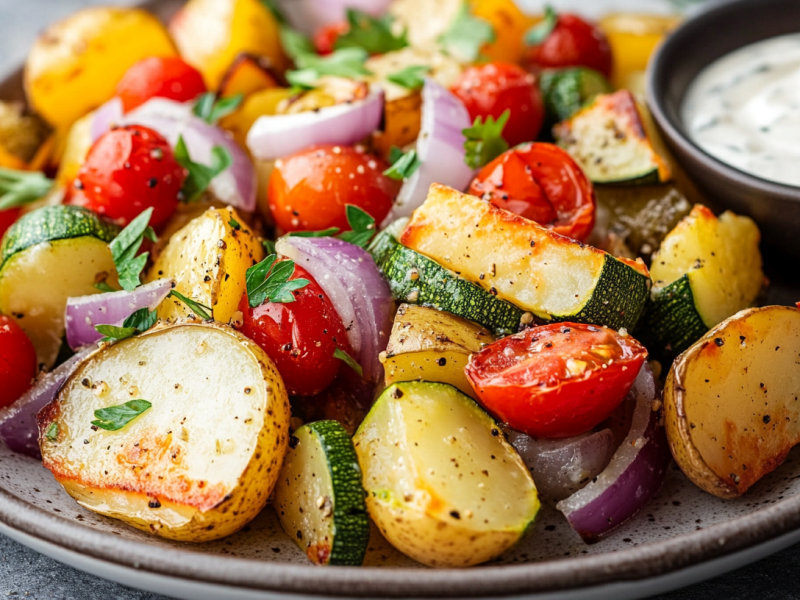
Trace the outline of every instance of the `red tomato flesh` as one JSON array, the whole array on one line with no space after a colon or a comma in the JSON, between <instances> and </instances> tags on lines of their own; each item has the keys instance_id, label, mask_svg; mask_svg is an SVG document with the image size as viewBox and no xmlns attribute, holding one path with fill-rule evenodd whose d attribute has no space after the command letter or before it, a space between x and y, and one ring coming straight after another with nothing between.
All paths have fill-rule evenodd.
<instances>
[{"instance_id":1,"label":"red tomato flesh","mask_svg":"<svg viewBox=\"0 0 800 600\"><path fill-rule=\"evenodd\" d=\"M116 86L116 95L121 99L125 113L131 111L152 98L157 97L170 99L179 102L185 102L193 100L201 94L207 91L203 78L199 71L178 57L149 57L138 62L131 66Z\"/></svg>"},{"instance_id":2,"label":"red tomato flesh","mask_svg":"<svg viewBox=\"0 0 800 600\"><path fill-rule=\"evenodd\" d=\"M91 148L66 200L68 204L82 205L125 226L150 206L154 209L150 224L154 227L158 227L166 222L176 209L180 191L186 176L185 170L177 161L167 140L151 129L135 125L113 129L100 137Z\"/></svg>"},{"instance_id":3,"label":"red tomato flesh","mask_svg":"<svg viewBox=\"0 0 800 600\"><path fill-rule=\"evenodd\" d=\"M634 339L603 327L573 323L558 323L531 328L488 345L471 357L465 372L481 403L490 413L513 428L535 437L566 438L586 432L608 417L628 393L647 355L646 349Z\"/></svg>"},{"instance_id":4,"label":"red tomato flesh","mask_svg":"<svg viewBox=\"0 0 800 600\"><path fill-rule=\"evenodd\" d=\"M540 90L535 77L517 65L495 62L467 68L450 89L465 105L473 122L479 116L485 119L488 115L498 119L506 110L510 111L509 118L503 130L503 136L510 146L537 139L544 120L544 107Z\"/></svg>"},{"instance_id":5,"label":"red tomato flesh","mask_svg":"<svg viewBox=\"0 0 800 600\"><path fill-rule=\"evenodd\" d=\"M611 74L612 66L612 51L606 36L598 27L573 14L564 13L559 15L555 28L542 43L531 47L528 52L528 61L531 67L537 70L584 66L599 71L608 78Z\"/></svg>"},{"instance_id":6,"label":"red tomato flesh","mask_svg":"<svg viewBox=\"0 0 800 600\"><path fill-rule=\"evenodd\" d=\"M595 219L595 193L592 184L569 154L557 146L545 143L530 143L508 150L483 168L470 185L469 193L487 200L496 206L518 214L558 233L584 242L591 233Z\"/></svg>"},{"instance_id":7,"label":"red tomato flesh","mask_svg":"<svg viewBox=\"0 0 800 600\"><path fill-rule=\"evenodd\" d=\"M30 388L37 371L37 359L35 350L30 340L14 319L0 314L0 408L4 408L12 404Z\"/></svg>"},{"instance_id":8,"label":"red tomato flesh","mask_svg":"<svg viewBox=\"0 0 800 600\"><path fill-rule=\"evenodd\" d=\"M277 161L269 182L268 193L270 210L277 225L283 232L326 229L330 227L338 227L342 230L349 230L346 214L346 204L355 205L371 215L378 224L386 217L403 182L388 178L382 173L390 166L384 161L355 147L332 145L318 145L301 151Z\"/></svg>"},{"instance_id":9,"label":"red tomato flesh","mask_svg":"<svg viewBox=\"0 0 800 600\"><path fill-rule=\"evenodd\" d=\"M320 28L315 34L313 38L313 43L318 54L323 55L328 55L333 53L335 44L340 35L349 31L349 24L346 22L331 23Z\"/></svg>"},{"instance_id":10,"label":"red tomato flesh","mask_svg":"<svg viewBox=\"0 0 800 600\"><path fill-rule=\"evenodd\" d=\"M290 279L304 278L310 281L308 285L294 292L295 302L287 303L277 303L267 302L255 308L249 306L247 294L242 297L239 308L243 315L243 324L239 330L259 345L275 363L290 394L303 396L319 393L329 386L339 371L342 361L333 355L337 347L351 355L346 329L330 300L314 279L301 266L295 266L295 270Z\"/></svg>"}]
</instances>

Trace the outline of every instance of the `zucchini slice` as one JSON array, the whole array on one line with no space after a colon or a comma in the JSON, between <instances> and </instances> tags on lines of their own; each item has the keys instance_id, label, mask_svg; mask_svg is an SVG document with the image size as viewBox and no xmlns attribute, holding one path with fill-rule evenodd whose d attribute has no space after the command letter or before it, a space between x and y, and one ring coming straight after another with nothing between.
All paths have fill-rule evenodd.
<instances>
[{"instance_id":1,"label":"zucchini slice","mask_svg":"<svg viewBox=\"0 0 800 600\"><path fill-rule=\"evenodd\" d=\"M294 432L275 490L273 503L285 532L299 545L313 563L323 565L362 565L370 537L370 527L361 479L361 472L351 438L338 421L326 420L304 425Z\"/></svg>"},{"instance_id":2,"label":"zucchini slice","mask_svg":"<svg viewBox=\"0 0 800 600\"><path fill-rule=\"evenodd\" d=\"M672 175L668 163L654 150L632 92L626 90L620 90L612 94L598 95L593 102L568 119L553 126L553 134L559 146L568 151L594 183L625 185L653 184L668 181Z\"/></svg>"},{"instance_id":3,"label":"zucchini slice","mask_svg":"<svg viewBox=\"0 0 800 600\"><path fill-rule=\"evenodd\" d=\"M569 118L599 94L606 94L612 92L613 88L604 76L595 70L584 67L570 68L544 71L541 76L540 85L546 109L546 122L551 125Z\"/></svg>"},{"instance_id":4,"label":"zucchini slice","mask_svg":"<svg viewBox=\"0 0 800 600\"><path fill-rule=\"evenodd\" d=\"M7 231L0 247L0 313L14 317L34 344L39 362L48 368L52 366L57 356L65 330L64 313L68 297L100 293L93 284L104 280L113 284L116 278L116 270L108 244L119 233L119 228L86 209L77 206L59 205L43 207L24 216Z\"/></svg>"},{"instance_id":5,"label":"zucchini slice","mask_svg":"<svg viewBox=\"0 0 800 600\"><path fill-rule=\"evenodd\" d=\"M408 219L402 219L379 234L371 244L369 250L388 282L393 295L398 301L432 307L480 324L498 335L515 334L531 315L525 315L525 311L491 294L434 261L400 244L395 237L399 229L401 232Z\"/></svg>"},{"instance_id":6,"label":"zucchini slice","mask_svg":"<svg viewBox=\"0 0 800 600\"><path fill-rule=\"evenodd\" d=\"M496 297L508 301L545 321L573 321L607 326L614 329L632 329L638 320L648 294L650 281L648 271L643 263L613 257L605 252L544 229L535 223L476 198L434 183L425 202L416 212L399 239L403 244L474 282Z\"/></svg>"},{"instance_id":7,"label":"zucchini slice","mask_svg":"<svg viewBox=\"0 0 800 600\"><path fill-rule=\"evenodd\" d=\"M646 305L645 314L639 325L639 338L653 354L669 362L689 347L711 328L754 302L764 283L761 255L759 249L760 233L755 223L749 218L725 212L718 218L705 206L695 205L692 210L665 238L652 263L653 292Z\"/></svg>"},{"instance_id":8,"label":"zucchini slice","mask_svg":"<svg viewBox=\"0 0 800 600\"><path fill-rule=\"evenodd\" d=\"M524 462L505 438L499 425L473 400L450 385L426 382L405 382L392 385L383 392L355 435L354 442L364 476L364 486L368 492L367 505L370 515L388 541L400 551L425 565L440 567L465 567L491 560L516 543L529 529L539 509L536 486Z\"/></svg>"}]
</instances>

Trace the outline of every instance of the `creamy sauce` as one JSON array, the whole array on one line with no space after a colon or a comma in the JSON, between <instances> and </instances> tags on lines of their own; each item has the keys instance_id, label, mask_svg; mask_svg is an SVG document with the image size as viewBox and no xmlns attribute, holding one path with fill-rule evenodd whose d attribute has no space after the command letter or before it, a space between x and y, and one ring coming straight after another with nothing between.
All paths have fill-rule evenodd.
<instances>
[{"instance_id":1,"label":"creamy sauce","mask_svg":"<svg viewBox=\"0 0 800 600\"><path fill-rule=\"evenodd\" d=\"M733 167L770 181L800 186L800 34L792 34L765 40L739 49L713 62L702 71L690 85L682 107L682 117L691 138L706 152Z\"/></svg>"}]
</instances>

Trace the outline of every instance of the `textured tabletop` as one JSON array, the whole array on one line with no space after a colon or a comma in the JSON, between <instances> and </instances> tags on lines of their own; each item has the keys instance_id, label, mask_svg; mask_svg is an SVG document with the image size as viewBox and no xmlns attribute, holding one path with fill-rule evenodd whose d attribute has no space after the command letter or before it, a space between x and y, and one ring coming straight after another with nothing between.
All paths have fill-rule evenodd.
<instances>
[{"instance_id":1,"label":"textured tabletop","mask_svg":"<svg viewBox=\"0 0 800 600\"><path fill-rule=\"evenodd\" d=\"M96 598L106 600L159 600L165 597L123 587L62 565L0 535L0 598L6 597L45 600L84 600ZM778 600L800 599L800 544L752 565L715 579L658 598L662 600ZM121 4L130 3L122 0L0 0L0 77L22 62L34 36L45 24L70 13L79 7L94 4ZM572 5L581 4L573 0Z\"/></svg>"}]
</instances>

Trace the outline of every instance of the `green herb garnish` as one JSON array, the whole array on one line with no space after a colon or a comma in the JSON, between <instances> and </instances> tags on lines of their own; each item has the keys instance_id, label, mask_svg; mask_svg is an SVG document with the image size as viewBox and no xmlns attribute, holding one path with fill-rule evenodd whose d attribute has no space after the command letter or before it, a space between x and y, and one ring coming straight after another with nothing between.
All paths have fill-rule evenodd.
<instances>
[{"instance_id":1,"label":"green herb garnish","mask_svg":"<svg viewBox=\"0 0 800 600\"><path fill-rule=\"evenodd\" d=\"M152 228L148 224L153 212L152 207L145 210L126 227L121 232L109 245L117 271L119 282L123 289L130 291L140 285L140 275L147 261L149 253L145 252L138 256L137 254L145 237L155 242L157 238Z\"/></svg>"},{"instance_id":2,"label":"green herb garnish","mask_svg":"<svg viewBox=\"0 0 800 600\"><path fill-rule=\"evenodd\" d=\"M347 353L337 347L334 352L334 357L341 360L356 372L357 372L359 376L363 376L363 370L361 366Z\"/></svg>"},{"instance_id":3,"label":"green herb garnish","mask_svg":"<svg viewBox=\"0 0 800 600\"><path fill-rule=\"evenodd\" d=\"M362 48L370 54L383 54L404 48L409 45L405 30L397 37L392 31L393 18L389 15L378 18L374 17L367 13L354 9L347 9L347 19L349 27L347 31L339 35L334 44L335 49L349 48L353 47Z\"/></svg>"},{"instance_id":4,"label":"green herb garnish","mask_svg":"<svg viewBox=\"0 0 800 600\"><path fill-rule=\"evenodd\" d=\"M356 206L348 204L346 207L346 216L352 231L342 232L337 238L363 248L367 246L369 242L376 233L375 220L371 215Z\"/></svg>"},{"instance_id":5,"label":"green herb garnish","mask_svg":"<svg viewBox=\"0 0 800 600\"><path fill-rule=\"evenodd\" d=\"M172 290L167 297L173 297L187 305L190 309L194 311L195 315L200 317L202 319L208 321L212 320L211 314L212 309L205 305L195 301L174 290Z\"/></svg>"},{"instance_id":6,"label":"green herb garnish","mask_svg":"<svg viewBox=\"0 0 800 600\"><path fill-rule=\"evenodd\" d=\"M57 422L52 422L49 426L45 434L46 439L50 441L56 441L59 433L59 426Z\"/></svg>"},{"instance_id":7,"label":"green herb garnish","mask_svg":"<svg viewBox=\"0 0 800 600\"><path fill-rule=\"evenodd\" d=\"M388 76L387 80L408 89L416 89L422 87L424 83L424 76L432 69L428 66L420 65L412 65Z\"/></svg>"},{"instance_id":8,"label":"green herb garnish","mask_svg":"<svg viewBox=\"0 0 800 600\"><path fill-rule=\"evenodd\" d=\"M40 172L22 171L4 168L0 168L0 211L24 205L38 200L47 194L53 187L53 181Z\"/></svg>"},{"instance_id":9,"label":"green herb garnish","mask_svg":"<svg viewBox=\"0 0 800 600\"><path fill-rule=\"evenodd\" d=\"M295 86L306 89L313 88L320 77L326 75L350 78L357 78L371 73L363 66L369 55L364 49L357 47L349 47L338 50L327 56L323 57L314 54L306 53L298 55L295 59L298 70L287 72L286 76L289 83Z\"/></svg>"},{"instance_id":10,"label":"green herb garnish","mask_svg":"<svg viewBox=\"0 0 800 600\"><path fill-rule=\"evenodd\" d=\"M509 145L501 135L510 115L508 108L497 120L489 115L484 123L481 116L476 117L472 127L462 130L466 140L464 145L465 151L465 163L473 169L481 168L509 149Z\"/></svg>"},{"instance_id":11,"label":"green herb garnish","mask_svg":"<svg viewBox=\"0 0 800 600\"><path fill-rule=\"evenodd\" d=\"M122 404L96 410L94 413L96 419L90 423L97 427L109 431L116 431L121 429L153 406L149 401L141 399L135 399Z\"/></svg>"},{"instance_id":12,"label":"green herb garnish","mask_svg":"<svg viewBox=\"0 0 800 600\"><path fill-rule=\"evenodd\" d=\"M246 284L249 306L254 308L267 302L282 303L290 303L296 301L292 292L303 288L309 284L309 280L302 278L288 280L294 274L295 264L292 260L278 261L276 254L271 254L259 263L249 268L246 273Z\"/></svg>"},{"instance_id":13,"label":"green herb garnish","mask_svg":"<svg viewBox=\"0 0 800 600\"><path fill-rule=\"evenodd\" d=\"M261 245L265 248L266 255L276 254L276 242L271 240L263 240Z\"/></svg>"},{"instance_id":14,"label":"green herb garnish","mask_svg":"<svg viewBox=\"0 0 800 600\"><path fill-rule=\"evenodd\" d=\"M391 166L382 173L391 179L400 180L409 178L421 166L422 162L419 158L416 151L413 149L399 157L392 156L390 150L390 158L396 158L392 162Z\"/></svg>"},{"instance_id":15,"label":"green herb garnish","mask_svg":"<svg viewBox=\"0 0 800 600\"><path fill-rule=\"evenodd\" d=\"M104 293L108 293L118 291L113 288L104 280L94 284L93 287L98 290Z\"/></svg>"},{"instance_id":16,"label":"green herb garnish","mask_svg":"<svg viewBox=\"0 0 800 600\"><path fill-rule=\"evenodd\" d=\"M198 200L214 178L230 166L233 161L231 154L227 149L221 146L213 146L211 153L211 166L193 162L182 136L179 136L174 152L175 157L179 164L187 170L188 174L181 191L184 201L190 203Z\"/></svg>"},{"instance_id":17,"label":"green herb garnish","mask_svg":"<svg viewBox=\"0 0 800 600\"><path fill-rule=\"evenodd\" d=\"M545 11L543 20L530 29L525 35L524 40L527 45L538 45L544 42L552 32L556 26L558 21L558 16L552 6L546 4Z\"/></svg>"},{"instance_id":18,"label":"green herb garnish","mask_svg":"<svg viewBox=\"0 0 800 600\"><path fill-rule=\"evenodd\" d=\"M213 125L217 123L220 119L236 110L243 100L243 94L237 94L231 97L217 99L215 92L207 92L199 96L193 108L193 113L206 122Z\"/></svg>"},{"instance_id":19,"label":"green herb garnish","mask_svg":"<svg viewBox=\"0 0 800 600\"><path fill-rule=\"evenodd\" d=\"M241 225L233 218L231 218L228 223L231 227L233 229L237 231L241 230Z\"/></svg>"},{"instance_id":20,"label":"green herb garnish","mask_svg":"<svg viewBox=\"0 0 800 600\"><path fill-rule=\"evenodd\" d=\"M278 23L283 24L287 23L287 20L281 9L278 6L276 0L261 0L262 5L274 16Z\"/></svg>"},{"instance_id":21,"label":"green herb garnish","mask_svg":"<svg viewBox=\"0 0 800 600\"><path fill-rule=\"evenodd\" d=\"M325 230L315 231L297 231L291 232L286 235L289 237L330 237L335 235L341 230L337 227L331 227Z\"/></svg>"},{"instance_id":22,"label":"green herb garnish","mask_svg":"<svg viewBox=\"0 0 800 600\"><path fill-rule=\"evenodd\" d=\"M295 61L301 56L307 54L315 54L316 52L314 45L310 39L297 31L287 26L282 26L279 33L282 46L286 54Z\"/></svg>"},{"instance_id":23,"label":"green herb garnish","mask_svg":"<svg viewBox=\"0 0 800 600\"><path fill-rule=\"evenodd\" d=\"M122 327L110 325L98 325L94 327L97 331L105 336L100 342L114 342L124 340L147 330L154 326L158 319L156 310L150 311L146 307L136 311L127 317L124 321Z\"/></svg>"},{"instance_id":24,"label":"green herb garnish","mask_svg":"<svg viewBox=\"0 0 800 600\"><path fill-rule=\"evenodd\" d=\"M439 42L449 54L468 62L474 62L479 57L481 48L487 43L494 42L497 36L491 24L487 21L471 14L468 7L468 3L464 2L458 14L449 27L439 38Z\"/></svg>"}]
</instances>

